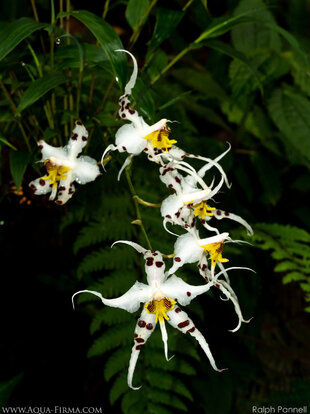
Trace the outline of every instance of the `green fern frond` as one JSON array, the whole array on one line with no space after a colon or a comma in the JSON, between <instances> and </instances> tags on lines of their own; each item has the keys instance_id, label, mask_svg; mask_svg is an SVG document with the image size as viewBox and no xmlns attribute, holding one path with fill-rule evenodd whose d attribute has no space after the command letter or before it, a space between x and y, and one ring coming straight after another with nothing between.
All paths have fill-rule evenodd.
<instances>
[{"instance_id":1,"label":"green fern frond","mask_svg":"<svg viewBox=\"0 0 310 414\"><path fill-rule=\"evenodd\" d=\"M132 340L133 332L133 328L132 324L127 323L123 323L108 329L98 338L95 341L91 347L88 352L88 357L100 355L105 353L110 350L118 347L125 344L129 347Z\"/></svg>"},{"instance_id":2,"label":"green fern frond","mask_svg":"<svg viewBox=\"0 0 310 414\"><path fill-rule=\"evenodd\" d=\"M128 392L127 377L126 372L123 372L119 375L118 375L110 389L109 396L110 402L112 406L121 396L127 392Z\"/></svg>"},{"instance_id":3,"label":"green fern frond","mask_svg":"<svg viewBox=\"0 0 310 414\"><path fill-rule=\"evenodd\" d=\"M146 377L150 385L167 391L173 390L173 392L178 394L192 401L194 400L191 394L188 389L180 379L172 375L167 372L163 372L152 368L147 370Z\"/></svg>"},{"instance_id":4,"label":"green fern frond","mask_svg":"<svg viewBox=\"0 0 310 414\"><path fill-rule=\"evenodd\" d=\"M128 345L128 347L123 347L118 349L114 351L110 357L108 359L105 365L104 372L104 376L107 381L108 381L115 375L123 370L127 369L129 362L130 355L131 351L131 349Z\"/></svg>"},{"instance_id":5,"label":"green fern frond","mask_svg":"<svg viewBox=\"0 0 310 414\"><path fill-rule=\"evenodd\" d=\"M283 283L286 284L294 281L301 282L300 287L305 293L305 301L310 300L310 248L309 244L310 240L310 234L304 230L293 226L277 224L265 224L261 223L256 225L255 232L253 240L260 249L272 251L271 256L278 262L274 269L277 272L286 273L283 277Z\"/></svg>"},{"instance_id":6,"label":"green fern frond","mask_svg":"<svg viewBox=\"0 0 310 414\"><path fill-rule=\"evenodd\" d=\"M112 326L116 324L124 323L131 320L131 315L127 312L121 309L107 307L103 307L105 308L99 310L94 317L91 322L90 327L90 331L92 335L99 330L102 324L106 324L108 326Z\"/></svg>"},{"instance_id":7,"label":"green fern frond","mask_svg":"<svg viewBox=\"0 0 310 414\"><path fill-rule=\"evenodd\" d=\"M73 250L75 254L81 249L87 247L92 246L98 243L108 240L117 240L121 239L130 240L132 236L133 231L133 227L129 220L121 220L115 216L105 216L99 221L95 221L90 223L82 229L77 237L73 246Z\"/></svg>"},{"instance_id":8,"label":"green fern frond","mask_svg":"<svg viewBox=\"0 0 310 414\"><path fill-rule=\"evenodd\" d=\"M79 279L83 277L86 274L99 271L103 269L109 269L107 270L118 269L125 269L132 268L134 263L136 259L133 252L129 251L123 254L117 249L111 249L107 247L106 248L102 248L96 251L94 251L85 257L80 264L77 269L77 275Z\"/></svg>"},{"instance_id":9,"label":"green fern frond","mask_svg":"<svg viewBox=\"0 0 310 414\"><path fill-rule=\"evenodd\" d=\"M158 350L154 349L151 353L146 353L146 364L154 368L158 368L159 367L165 371L173 372L177 372L183 374L191 376L195 375L196 372L192 365L193 364L188 363L185 359L179 358L174 358L168 362L164 359L164 355L163 350Z\"/></svg>"}]
</instances>

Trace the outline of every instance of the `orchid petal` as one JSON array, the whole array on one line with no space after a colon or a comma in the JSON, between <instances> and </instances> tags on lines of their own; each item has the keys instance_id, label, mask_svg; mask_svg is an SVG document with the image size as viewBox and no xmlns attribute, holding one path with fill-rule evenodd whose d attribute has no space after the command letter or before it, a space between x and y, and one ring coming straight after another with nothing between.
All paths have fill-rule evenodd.
<instances>
[{"instance_id":1,"label":"orchid petal","mask_svg":"<svg viewBox=\"0 0 310 414\"><path fill-rule=\"evenodd\" d=\"M126 94L130 95L133 88L136 82L137 77L138 73L138 67L137 62L135 58L129 51L122 49L118 49L114 51L117 52L123 52L128 54L131 58L133 62L133 71L129 81L128 82L125 87L125 94Z\"/></svg>"},{"instance_id":2,"label":"orchid petal","mask_svg":"<svg viewBox=\"0 0 310 414\"><path fill-rule=\"evenodd\" d=\"M117 181L120 181L120 178L122 173L127 166L131 164L133 157L133 156L131 153L126 159L121 168L119 171L117 178Z\"/></svg>"},{"instance_id":3,"label":"orchid petal","mask_svg":"<svg viewBox=\"0 0 310 414\"><path fill-rule=\"evenodd\" d=\"M164 319L163 321L159 321L161 332L162 338L164 345L164 352L166 360L169 361L173 358L173 356L169 358L168 355L168 337L166 328Z\"/></svg>"},{"instance_id":4,"label":"orchid petal","mask_svg":"<svg viewBox=\"0 0 310 414\"><path fill-rule=\"evenodd\" d=\"M145 303L151 298L152 294L152 288L144 283L139 282L135 282L135 284L125 293L121 296L117 298L113 299L106 299L98 292L87 290L77 291L72 297L72 301L76 295L82 293L89 293L93 294L97 296L101 299L102 303L108 306L123 309L131 313L132 313L138 310L141 303Z\"/></svg>"},{"instance_id":5,"label":"orchid petal","mask_svg":"<svg viewBox=\"0 0 310 414\"><path fill-rule=\"evenodd\" d=\"M235 214L226 212L222 210L216 210L213 215L216 219L221 220L227 218L225 219L230 219L235 221L239 223L245 227L249 236L253 236L254 233L252 227L248 224L246 220L245 220L241 217Z\"/></svg>"},{"instance_id":6,"label":"orchid petal","mask_svg":"<svg viewBox=\"0 0 310 414\"><path fill-rule=\"evenodd\" d=\"M142 347L146 342L154 330L155 326L155 314L149 314L144 308L136 325L134 337L134 346L133 346L129 364L128 373L127 379L129 387L136 390L142 387L133 387L132 382L135 369L138 358Z\"/></svg>"},{"instance_id":7,"label":"orchid petal","mask_svg":"<svg viewBox=\"0 0 310 414\"><path fill-rule=\"evenodd\" d=\"M119 240L115 242L110 246L113 247L114 247L114 245L119 243L126 244L132 247L137 251L140 253L144 254L148 251L137 243L125 240Z\"/></svg>"},{"instance_id":8,"label":"orchid petal","mask_svg":"<svg viewBox=\"0 0 310 414\"><path fill-rule=\"evenodd\" d=\"M108 145L106 149L104 151L101 158L101 164L104 169L105 169L103 162L104 159L106 155L109 151L113 151L117 150L117 147L115 145L111 144L109 145Z\"/></svg>"},{"instance_id":9,"label":"orchid petal","mask_svg":"<svg viewBox=\"0 0 310 414\"><path fill-rule=\"evenodd\" d=\"M198 342L207 356L211 365L214 370L221 372L224 369L218 369L208 344L203 336L199 330L195 326L193 322L184 311L182 311L179 307L167 312L167 314L169 317L168 323L172 326L177 329L183 333L189 333L194 337L195 337Z\"/></svg>"},{"instance_id":10,"label":"orchid petal","mask_svg":"<svg viewBox=\"0 0 310 414\"><path fill-rule=\"evenodd\" d=\"M54 157L58 159L63 159L67 158L67 152L66 147L54 147L48 144L43 140L41 140L37 143L40 149L42 154L42 158L41 161L44 161L50 158L50 157Z\"/></svg>"},{"instance_id":11,"label":"orchid petal","mask_svg":"<svg viewBox=\"0 0 310 414\"><path fill-rule=\"evenodd\" d=\"M80 156L77 160L75 169L74 170L73 175L73 179L80 184L85 184L91 181L95 180L95 179L99 174L100 176L100 171L96 161L92 158L88 156Z\"/></svg>"},{"instance_id":12,"label":"orchid petal","mask_svg":"<svg viewBox=\"0 0 310 414\"><path fill-rule=\"evenodd\" d=\"M52 191L52 189L49 184L49 180L43 180L45 179L41 177L34 180L29 183L29 187L34 191L34 194L39 195L43 195L48 193Z\"/></svg>"},{"instance_id":13,"label":"orchid petal","mask_svg":"<svg viewBox=\"0 0 310 414\"><path fill-rule=\"evenodd\" d=\"M185 282L180 278L175 275L172 275L162 284L161 289L164 294L168 297L172 298L182 305L186 306L194 299L198 296L206 292L210 289L213 284L212 282L202 285L197 286L191 285Z\"/></svg>"},{"instance_id":14,"label":"orchid petal","mask_svg":"<svg viewBox=\"0 0 310 414\"><path fill-rule=\"evenodd\" d=\"M174 246L174 254L175 252L174 262L173 266L169 269L168 274L172 274L180 267L185 263L191 263L198 262L200 258L204 251L202 247L200 247L197 241L190 232L179 237L178 238Z\"/></svg>"}]
</instances>

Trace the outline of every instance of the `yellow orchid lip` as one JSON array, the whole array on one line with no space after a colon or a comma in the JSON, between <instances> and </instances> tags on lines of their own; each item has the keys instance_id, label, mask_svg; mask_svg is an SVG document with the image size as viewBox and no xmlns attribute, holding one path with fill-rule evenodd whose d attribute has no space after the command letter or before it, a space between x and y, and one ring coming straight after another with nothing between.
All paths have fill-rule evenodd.
<instances>
[{"instance_id":1,"label":"yellow orchid lip","mask_svg":"<svg viewBox=\"0 0 310 414\"><path fill-rule=\"evenodd\" d=\"M205 251L209 253L212 264L212 266L215 266L217 262L219 262L224 263L229 261L229 259L225 258L222 257L222 252L224 248L224 241L219 241L221 242L203 245L201 246Z\"/></svg>"},{"instance_id":2,"label":"yellow orchid lip","mask_svg":"<svg viewBox=\"0 0 310 414\"><path fill-rule=\"evenodd\" d=\"M144 137L146 140L151 141L154 148L158 148L160 149L164 152L168 152L168 149L172 147L173 143L174 144L178 142L175 140L170 140L168 137L170 132L170 128L166 126L165 127L158 130L152 132Z\"/></svg>"},{"instance_id":3,"label":"yellow orchid lip","mask_svg":"<svg viewBox=\"0 0 310 414\"><path fill-rule=\"evenodd\" d=\"M200 202L200 203L193 206L194 208L194 215L199 217L202 219L203 219L207 216L213 216L212 210L213 211L216 209L213 207L208 206L207 202L205 201Z\"/></svg>"},{"instance_id":4,"label":"yellow orchid lip","mask_svg":"<svg viewBox=\"0 0 310 414\"><path fill-rule=\"evenodd\" d=\"M173 299L165 297L159 300L156 299L152 300L145 304L144 308L145 308L147 312L151 314L155 314L155 322L156 324L158 320L161 322L165 320L163 319L169 320L169 318L166 313L167 312L173 309L173 308L176 303Z\"/></svg>"}]
</instances>

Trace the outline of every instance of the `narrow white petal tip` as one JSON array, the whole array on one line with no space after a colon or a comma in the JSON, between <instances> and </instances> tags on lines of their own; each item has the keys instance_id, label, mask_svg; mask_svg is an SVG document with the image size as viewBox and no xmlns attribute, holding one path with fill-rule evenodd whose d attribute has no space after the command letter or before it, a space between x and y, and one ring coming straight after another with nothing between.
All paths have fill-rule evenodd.
<instances>
[{"instance_id":1,"label":"narrow white petal tip","mask_svg":"<svg viewBox=\"0 0 310 414\"><path fill-rule=\"evenodd\" d=\"M119 240L115 242L111 245L111 248L116 244L120 243L125 244L126 244L132 247L137 251L140 253L144 254L148 251L137 243L125 240Z\"/></svg>"},{"instance_id":2,"label":"narrow white petal tip","mask_svg":"<svg viewBox=\"0 0 310 414\"><path fill-rule=\"evenodd\" d=\"M173 359L175 355L172 355L171 357L167 359L168 362Z\"/></svg>"},{"instance_id":3,"label":"narrow white petal tip","mask_svg":"<svg viewBox=\"0 0 310 414\"><path fill-rule=\"evenodd\" d=\"M128 384L129 388L131 388L133 390L138 390L143 386L135 387L130 384Z\"/></svg>"},{"instance_id":4,"label":"narrow white petal tip","mask_svg":"<svg viewBox=\"0 0 310 414\"><path fill-rule=\"evenodd\" d=\"M228 368L225 368L221 369L217 369L218 372L222 372L228 370Z\"/></svg>"}]
</instances>

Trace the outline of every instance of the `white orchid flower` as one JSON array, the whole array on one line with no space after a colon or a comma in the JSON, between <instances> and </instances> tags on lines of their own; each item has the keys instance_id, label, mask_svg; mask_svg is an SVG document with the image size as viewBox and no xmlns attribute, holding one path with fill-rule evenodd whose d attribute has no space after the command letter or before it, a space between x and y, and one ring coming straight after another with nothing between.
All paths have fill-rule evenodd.
<instances>
[{"instance_id":1,"label":"white orchid flower","mask_svg":"<svg viewBox=\"0 0 310 414\"><path fill-rule=\"evenodd\" d=\"M203 239L199 239L197 229L193 229L186 234L179 236L174 246L174 252L175 254L173 266L167 271L168 275L176 272L179 267L186 263L198 263L199 272L204 278L209 286L211 284L222 291L227 300L231 300L234 306L238 319L238 324L231 332L237 331L240 327L242 322L248 323L251 319L247 320L243 318L237 297L230 285L227 271L233 270L248 270L253 271L252 269L244 267L231 267L227 269L221 264L230 261L222 256L225 240L231 240L228 233L224 233ZM215 275L215 268L217 264L220 267L221 271ZM223 274L226 280L218 279ZM207 260L211 259L211 266L209 267Z\"/></svg>"},{"instance_id":2,"label":"white orchid flower","mask_svg":"<svg viewBox=\"0 0 310 414\"><path fill-rule=\"evenodd\" d=\"M199 218L205 228L218 234L218 229L209 225L208 222L213 217L219 220L226 218L233 220L237 222L245 227L249 236L253 236L253 231L250 225L241 217L237 215L211 206L207 203L209 199L216 195L223 185L223 179L228 186L227 176L217 162L230 150L230 145L228 149L214 160L209 160L197 173L187 162L171 162L165 165L160 168L160 180L165 183L167 187L175 190L175 194L171 195L162 202L161 213L164 218L164 226L167 231L171 233L166 226L167 221L168 223L180 225L185 228L193 227L196 219ZM221 179L218 185L212 190L213 183L208 187L203 180L204 174L213 166L217 167L221 173ZM183 171L188 174L184 177L179 171Z\"/></svg>"},{"instance_id":3,"label":"white orchid flower","mask_svg":"<svg viewBox=\"0 0 310 414\"><path fill-rule=\"evenodd\" d=\"M54 200L57 195L56 203L60 205L64 204L71 198L75 191L73 183L75 181L80 184L85 184L94 180L100 173L96 160L86 156L77 157L87 143L88 133L82 122L76 121L74 130L67 146L63 147L53 147L41 140L37 143L42 153L42 158L41 160L44 164L48 174L30 182L29 185L36 195L41 195L51 193L49 199Z\"/></svg>"},{"instance_id":4,"label":"white orchid flower","mask_svg":"<svg viewBox=\"0 0 310 414\"><path fill-rule=\"evenodd\" d=\"M81 293L90 293L98 296L105 305L118 308L123 309L129 312L134 312L138 310L141 303L145 304L135 329L134 336L134 343L129 364L128 375L128 384L131 389L140 389L132 385L133 376L136 365L141 349L154 330L157 322L159 322L164 346L164 353L167 361L169 360L168 355L168 337L165 325L165 321L183 333L188 333L196 338L209 360L211 365L215 370L220 371L217 367L209 347L205 339L199 330L195 326L193 322L183 310L182 311L178 304L187 306L193 299L209 290L213 283L206 284L201 286L195 286L188 284L178 277L174 275L169 277L165 270L165 265L160 251L153 252L145 249L139 245L133 242L121 240L115 243L124 243L131 246L144 255L145 261L145 268L148 284L137 282L124 294L118 298L112 299L106 299L99 292L87 290L83 290L75 293L72 298Z\"/></svg>"}]
</instances>

